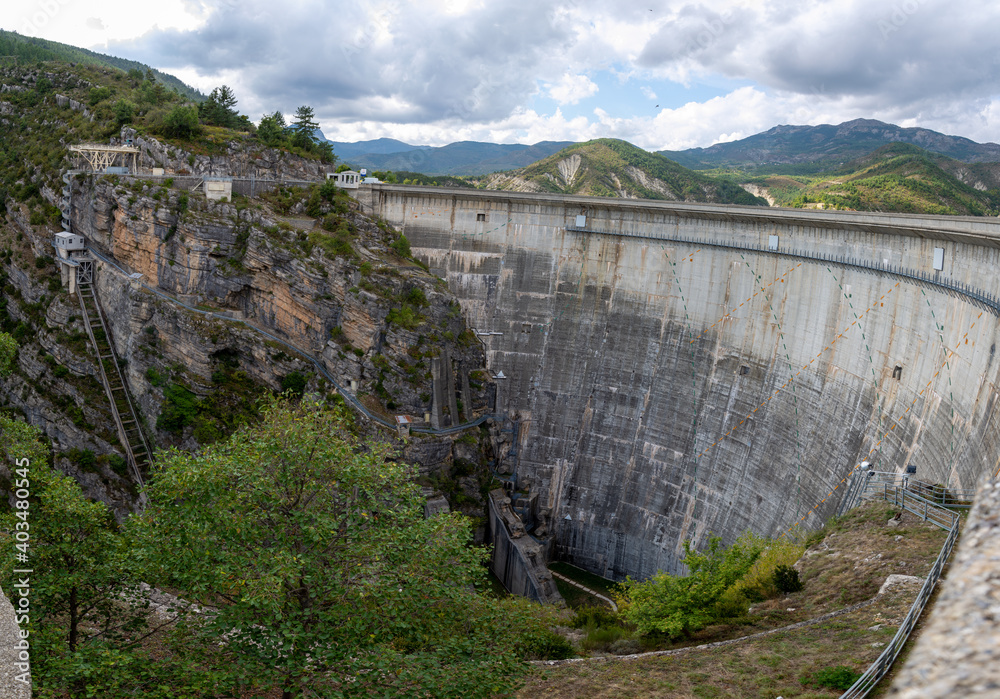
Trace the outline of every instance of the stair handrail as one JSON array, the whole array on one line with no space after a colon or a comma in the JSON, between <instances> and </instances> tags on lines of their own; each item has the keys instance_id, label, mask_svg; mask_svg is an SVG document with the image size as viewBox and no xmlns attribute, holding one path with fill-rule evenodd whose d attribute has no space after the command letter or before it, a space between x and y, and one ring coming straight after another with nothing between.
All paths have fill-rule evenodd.
<instances>
[{"instance_id":1,"label":"stair handrail","mask_svg":"<svg viewBox=\"0 0 1000 699\"><path fill-rule=\"evenodd\" d=\"M139 440L146 453L148 461L152 462L152 453L149 449L125 382L118 365L118 361L111 336L104 321L103 313L96 293L91 284L81 284L76 288L86 328L97 355L97 362L102 380L111 405L112 415L115 421L119 436L140 489L145 486L137 461L121 419L100 353L100 349L91 324L84 294L85 289L90 291L100 326L106 338L111 354L111 360L118 378L122 385L127 406L136 425Z\"/></svg>"}]
</instances>

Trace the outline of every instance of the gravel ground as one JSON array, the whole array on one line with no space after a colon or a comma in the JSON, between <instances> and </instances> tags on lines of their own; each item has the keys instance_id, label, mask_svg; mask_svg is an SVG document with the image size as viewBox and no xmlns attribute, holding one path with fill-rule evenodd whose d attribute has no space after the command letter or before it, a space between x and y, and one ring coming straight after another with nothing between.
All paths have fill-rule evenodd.
<instances>
[{"instance_id":1,"label":"gravel ground","mask_svg":"<svg viewBox=\"0 0 1000 699\"><path fill-rule=\"evenodd\" d=\"M22 670L17 667L19 649L14 646L20 641L19 628L15 620L14 608L0 589L0 699L29 699L31 695L30 683L26 683L16 680L17 676L22 674Z\"/></svg>"}]
</instances>

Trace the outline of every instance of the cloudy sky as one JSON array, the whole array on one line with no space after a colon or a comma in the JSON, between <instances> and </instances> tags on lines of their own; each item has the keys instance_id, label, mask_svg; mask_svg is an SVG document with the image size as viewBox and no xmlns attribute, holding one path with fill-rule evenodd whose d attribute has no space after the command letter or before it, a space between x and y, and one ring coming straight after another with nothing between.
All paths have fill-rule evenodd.
<instances>
[{"instance_id":1,"label":"cloudy sky","mask_svg":"<svg viewBox=\"0 0 1000 699\"><path fill-rule=\"evenodd\" d=\"M618 137L649 149L682 149L745 137L779 124L837 123L860 117L929 128L982 141L1000 141L1000 3L990 0L649 0L643 2L516 0L159 0L152 4L121 0L22 0L16 8L6 7L0 20L3 28L146 62L206 92L223 83L235 88L240 110L256 121L266 111L294 112L299 105L310 104L329 139L351 141L390 136L414 144L441 145L461 139L509 143Z\"/></svg>"}]
</instances>

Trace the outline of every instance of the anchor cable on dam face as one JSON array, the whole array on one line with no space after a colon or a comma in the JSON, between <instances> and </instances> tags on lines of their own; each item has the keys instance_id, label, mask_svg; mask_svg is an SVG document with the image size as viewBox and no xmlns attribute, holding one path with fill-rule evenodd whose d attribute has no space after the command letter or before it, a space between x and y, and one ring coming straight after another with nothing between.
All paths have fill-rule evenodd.
<instances>
[{"instance_id":1,"label":"anchor cable on dam face","mask_svg":"<svg viewBox=\"0 0 1000 699\"><path fill-rule=\"evenodd\" d=\"M946 358L945 365L948 371L949 405L951 406L950 447L951 457L949 465L949 472L954 465L955 455L954 421L955 416L951 366L948 360L948 349L943 335L944 325L939 323L928 296L925 291L921 288L921 293L925 300L930 311L937 333L941 346Z\"/></svg>"},{"instance_id":2,"label":"anchor cable on dam face","mask_svg":"<svg viewBox=\"0 0 1000 699\"><path fill-rule=\"evenodd\" d=\"M693 343L703 337L720 323L732 317L732 314L776 283L786 281L786 277L793 271L801 267L803 263L801 262L788 270L786 272L758 290L739 304L731 309L709 326L701 333L689 341Z\"/></svg>"},{"instance_id":3,"label":"anchor cable on dam face","mask_svg":"<svg viewBox=\"0 0 1000 699\"><path fill-rule=\"evenodd\" d=\"M783 391L792 381L830 349L853 327L858 324L859 320L884 300L886 296L899 286L899 281L867 309L861 314L857 316L855 320L841 332L811 360L807 363L772 394L756 407L742 420L701 452L696 459L701 457L728 437L741 426L755 413Z\"/></svg>"},{"instance_id":4,"label":"anchor cable on dam face","mask_svg":"<svg viewBox=\"0 0 1000 699\"><path fill-rule=\"evenodd\" d=\"M695 352L692 346L690 352L691 356L692 382L693 423L694 435L693 439L697 440L697 424L699 415L697 401L697 377ZM690 318L685 297L675 270L676 263L670 261L668 256L668 262L671 266L670 268L684 309L686 330L691 341L689 345L694 343L693 334L691 330ZM696 456L694 479L697 480L697 458Z\"/></svg>"},{"instance_id":5,"label":"anchor cable on dam face","mask_svg":"<svg viewBox=\"0 0 1000 699\"><path fill-rule=\"evenodd\" d=\"M855 318L859 323L858 327L861 332L861 336L867 353L875 391L876 404L878 411L878 426L876 433L881 431L884 421L882 403L885 397L879 384L874 362L873 354L867 337L863 327L860 323L860 318L853 306L852 296L848 292L829 266L825 266L827 270L834 279ZM879 450L878 463L881 467L882 459L882 450L880 446Z\"/></svg>"},{"instance_id":6,"label":"anchor cable on dam face","mask_svg":"<svg viewBox=\"0 0 1000 699\"><path fill-rule=\"evenodd\" d=\"M899 424L899 420L910 412L917 402L928 390L940 374L942 369L950 361L951 357L957 355L956 349L949 349L944 360L921 391L915 396L913 400L898 419L894 419L889 428L869 451L867 455L869 458L881 444L894 430ZM807 517L828 500L867 460L863 459L856 464L834 487L823 499L818 502L804 515L784 532L780 536L784 537L789 534L803 523ZM985 313L981 311L959 341L959 345L968 344L968 336ZM975 345L974 339L971 344Z\"/></svg>"},{"instance_id":7,"label":"anchor cable on dam face","mask_svg":"<svg viewBox=\"0 0 1000 699\"><path fill-rule=\"evenodd\" d=\"M796 516L801 508L801 487L802 453L798 399L795 385L792 378L788 380L792 390L795 424L795 436L797 467L796 472ZM755 286L759 286L773 318L776 323L788 370L791 375L794 370L791 361L784 333L777 315L774 309L771 299L766 292L764 287L760 285L761 278L746 259L741 252L740 257L754 278Z\"/></svg>"}]
</instances>

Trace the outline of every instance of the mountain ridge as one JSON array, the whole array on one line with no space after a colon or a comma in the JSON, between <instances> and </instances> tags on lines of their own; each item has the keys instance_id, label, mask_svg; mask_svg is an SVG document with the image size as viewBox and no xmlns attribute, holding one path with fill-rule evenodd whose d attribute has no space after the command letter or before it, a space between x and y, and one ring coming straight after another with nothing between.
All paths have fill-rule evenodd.
<instances>
[{"instance_id":1,"label":"mountain ridge","mask_svg":"<svg viewBox=\"0 0 1000 699\"><path fill-rule=\"evenodd\" d=\"M207 99L205 95L174 76L137 61L121 58L58 42L32 37L23 36L15 32L0 29L0 56L7 58L15 57L33 62L55 60L71 63L89 63L111 67L127 72L134 69L143 72L150 69L157 80L187 98L197 102Z\"/></svg>"},{"instance_id":2,"label":"mountain ridge","mask_svg":"<svg viewBox=\"0 0 1000 699\"><path fill-rule=\"evenodd\" d=\"M441 147L410 146L409 150L392 153L369 153L348 155L338 150L335 141L335 151L340 159L352 165L355 169L363 167L375 170L397 170L414 171L429 175L483 175L487 173L524 167L544 158L573 143L569 141L543 141L533 144L498 144L475 141L459 141Z\"/></svg>"},{"instance_id":3,"label":"mountain ridge","mask_svg":"<svg viewBox=\"0 0 1000 699\"><path fill-rule=\"evenodd\" d=\"M804 166L825 169L844 164L893 142L909 143L966 163L1000 161L1000 143L978 143L965 137L948 135L921 127L902 127L872 119L856 119L835 125L780 125L746 138L702 148L693 148L679 151L663 150L657 152L691 169L708 169L722 167L759 167L769 165Z\"/></svg>"},{"instance_id":4,"label":"mountain ridge","mask_svg":"<svg viewBox=\"0 0 1000 699\"><path fill-rule=\"evenodd\" d=\"M655 153L651 153L625 141L614 139L596 139L588 142L570 145L546 158L521 169L491 174L475 181L477 185L491 189L666 200L699 201L767 206L766 201L749 193L734 182L724 177L711 177L691 170Z\"/></svg>"}]
</instances>

